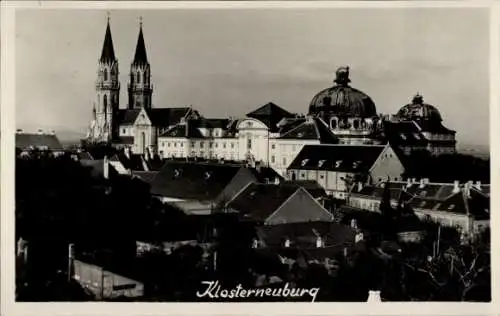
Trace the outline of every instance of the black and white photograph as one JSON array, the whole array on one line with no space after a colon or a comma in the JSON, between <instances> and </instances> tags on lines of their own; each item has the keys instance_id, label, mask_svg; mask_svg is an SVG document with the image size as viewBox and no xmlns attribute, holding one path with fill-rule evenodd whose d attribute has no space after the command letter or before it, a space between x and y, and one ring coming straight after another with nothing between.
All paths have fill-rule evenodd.
<instances>
[{"instance_id":1,"label":"black and white photograph","mask_svg":"<svg viewBox=\"0 0 500 316\"><path fill-rule=\"evenodd\" d=\"M490 231L490 7L422 7L256 6L200 8L150 7L137 5L135 9L92 5L88 8L30 7L15 9L14 38L15 106L15 185L12 260L15 264L15 302L182 302L186 303L271 302L492 302L492 285Z\"/></svg>"}]
</instances>

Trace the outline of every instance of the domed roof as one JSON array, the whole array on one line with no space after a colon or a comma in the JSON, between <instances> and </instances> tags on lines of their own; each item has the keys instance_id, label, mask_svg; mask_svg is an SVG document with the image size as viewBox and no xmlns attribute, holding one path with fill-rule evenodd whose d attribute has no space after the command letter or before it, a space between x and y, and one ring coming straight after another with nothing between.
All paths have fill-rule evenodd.
<instances>
[{"instance_id":1,"label":"domed roof","mask_svg":"<svg viewBox=\"0 0 500 316\"><path fill-rule=\"evenodd\" d=\"M341 67L336 72L335 86L323 90L316 94L312 100L309 107L309 114L316 114L320 112L325 112L331 115L361 117L373 117L377 116L376 108L374 103L370 97L364 93L356 89L349 86L349 67Z\"/></svg>"},{"instance_id":2,"label":"domed roof","mask_svg":"<svg viewBox=\"0 0 500 316\"><path fill-rule=\"evenodd\" d=\"M428 121L441 122L442 118L440 113L438 109L432 105L423 102L423 97L418 93L414 97L411 103L405 105L400 109L396 115L399 119L411 120Z\"/></svg>"}]
</instances>

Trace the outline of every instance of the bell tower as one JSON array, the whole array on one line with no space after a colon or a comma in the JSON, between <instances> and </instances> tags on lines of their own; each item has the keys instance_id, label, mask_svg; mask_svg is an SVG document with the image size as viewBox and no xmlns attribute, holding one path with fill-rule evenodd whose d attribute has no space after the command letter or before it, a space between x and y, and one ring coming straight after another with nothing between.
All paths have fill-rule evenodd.
<instances>
[{"instance_id":1,"label":"bell tower","mask_svg":"<svg viewBox=\"0 0 500 316\"><path fill-rule=\"evenodd\" d=\"M140 27L138 39L136 47L134 59L131 65L128 89L128 94L129 98L128 109L143 108L147 109L151 108L151 100L153 89L150 78L151 78L150 67L147 57L144 39L143 35L142 18L140 20Z\"/></svg>"},{"instance_id":2,"label":"bell tower","mask_svg":"<svg viewBox=\"0 0 500 316\"><path fill-rule=\"evenodd\" d=\"M120 89L118 63L115 55L108 16L107 25L102 52L99 60L98 67L96 85L96 98L93 110L94 119L93 126L90 137L93 141L100 142L110 142L115 138L118 131L116 127L115 117L118 111L119 105L119 93Z\"/></svg>"}]
</instances>

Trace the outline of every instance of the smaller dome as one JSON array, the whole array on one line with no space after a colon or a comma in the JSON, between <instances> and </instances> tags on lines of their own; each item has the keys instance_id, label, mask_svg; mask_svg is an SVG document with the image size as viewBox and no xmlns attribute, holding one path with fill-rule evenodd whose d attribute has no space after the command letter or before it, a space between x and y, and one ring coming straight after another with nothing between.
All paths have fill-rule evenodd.
<instances>
[{"instance_id":1,"label":"smaller dome","mask_svg":"<svg viewBox=\"0 0 500 316\"><path fill-rule=\"evenodd\" d=\"M396 116L401 119L408 120L428 121L441 122L442 118L440 113L438 109L434 106L423 102L423 97L417 93L413 98L412 103L406 104L397 112Z\"/></svg>"}]
</instances>

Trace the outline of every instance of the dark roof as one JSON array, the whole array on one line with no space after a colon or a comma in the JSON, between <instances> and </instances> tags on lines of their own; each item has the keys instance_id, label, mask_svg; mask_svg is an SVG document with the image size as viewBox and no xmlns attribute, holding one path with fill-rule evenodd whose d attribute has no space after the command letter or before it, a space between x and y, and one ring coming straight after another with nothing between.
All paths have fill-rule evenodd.
<instances>
[{"instance_id":1,"label":"dark roof","mask_svg":"<svg viewBox=\"0 0 500 316\"><path fill-rule=\"evenodd\" d=\"M422 146L426 145L428 141L425 137L421 132L416 122L412 121L398 122L394 122L384 121L383 125L384 127L384 134L391 145L407 145Z\"/></svg>"},{"instance_id":2,"label":"dark roof","mask_svg":"<svg viewBox=\"0 0 500 316\"><path fill-rule=\"evenodd\" d=\"M115 141L115 143L120 144L124 144L129 145L134 144L134 137L132 136L119 136Z\"/></svg>"},{"instance_id":3,"label":"dark roof","mask_svg":"<svg viewBox=\"0 0 500 316\"><path fill-rule=\"evenodd\" d=\"M146 51L142 27L142 22L141 24L138 39L136 47L134 59L133 64L136 65L144 65L148 64L147 56Z\"/></svg>"},{"instance_id":4,"label":"dark roof","mask_svg":"<svg viewBox=\"0 0 500 316\"><path fill-rule=\"evenodd\" d=\"M80 161L81 160L94 160L94 159L90 153L86 151L81 151L83 152L79 152L77 155Z\"/></svg>"},{"instance_id":5,"label":"dark roof","mask_svg":"<svg viewBox=\"0 0 500 316\"><path fill-rule=\"evenodd\" d=\"M221 164L180 161L171 160L167 160L162 168L153 181L151 190L152 194L167 197L183 199L200 200L214 200L230 182L242 166Z\"/></svg>"},{"instance_id":6,"label":"dark roof","mask_svg":"<svg viewBox=\"0 0 500 316\"><path fill-rule=\"evenodd\" d=\"M364 145L359 146L353 145L305 145L288 168L289 169L322 170L350 172L366 172L371 168L386 146Z\"/></svg>"},{"instance_id":7,"label":"dark roof","mask_svg":"<svg viewBox=\"0 0 500 316\"><path fill-rule=\"evenodd\" d=\"M268 103L249 113L245 116L257 119L265 123L272 132L277 131L278 129L277 124L284 118L290 118L295 116L286 110L271 102Z\"/></svg>"},{"instance_id":8,"label":"dark roof","mask_svg":"<svg viewBox=\"0 0 500 316\"><path fill-rule=\"evenodd\" d=\"M319 118L312 118L305 121L301 124L295 127L283 134L280 138L285 139L304 139L319 140L323 143L338 143L337 138L330 130L324 121Z\"/></svg>"},{"instance_id":9,"label":"dark roof","mask_svg":"<svg viewBox=\"0 0 500 316\"><path fill-rule=\"evenodd\" d=\"M146 109L147 114L153 126L158 126L165 127L172 126L180 122L182 118L186 116L191 109L190 107L178 107L176 108L156 108ZM122 125L133 125L141 109L122 109L118 111L117 117L117 121Z\"/></svg>"},{"instance_id":10,"label":"dark roof","mask_svg":"<svg viewBox=\"0 0 500 316\"><path fill-rule=\"evenodd\" d=\"M120 151L110 158L111 162L115 161L119 161L124 167L124 168L128 170L139 171L146 171L145 168L145 162L140 154L135 154L131 153L127 156L124 151Z\"/></svg>"},{"instance_id":11,"label":"dark roof","mask_svg":"<svg viewBox=\"0 0 500 316\"><path fill-rule=\"evenodd\" d=\"M158 173L158 171L132 171L132 175L137 177L147 183L152 183L155 177Z\"/></svg>"},{"instance_id":12,"label":"dark roof","mask_svg":"<svg viewBox=\"0 0 500 316\"><path fill-rule=\"evenodd\" d=\"M290 239L290 248L316 248L316 241L318 236L321 237L325 247L338 246L346 246L352 244L354 241L355 232L351 227L331 222L308 222L306 223L295 223L261 226L256 228L257 234L267 247L284 247L284 243L287 238Z\"/></svg>"},{"instance_id":13,"label":"dark roof","mask_svg":"<svg viewBox=\"0 0 500 316\"><path fill-rule=\"evenodd\" d=\"M103 158L98 160L81 160L80 163L83 167L89 168L92 177L101 178L104 176L104 162ZM109 169L108 170L108 176L110 177L117 176L118 172L114 169L112 165L108 165Z\"/></svg>"},{"instance_id":14,"label":"dark roof","mask_svg":"<svg viewBox=\"0 0 500 316\"><path fill-rule=\"evenodd\" d=\"M117 113L117 122L122 125L133 125L140 111L140 109L119 109Z\"/></svg>"},{"instance_id":15,"label":"dark roof","mask_svg":"<svg viewBox=\"0 0 500 316\"><path fill-rule=\"evenodd\" d=\"M229 208L239 212L242 217L250 220L263 221L266 219L275 211L300 188L294 186L290 186L252 183L248 186L228 204Z\"/></svg>"},{"instance_id":16,"label":"dark roof","mask_svg":"<svg viewBox=\"0 0 500 316\"><path fill-rule=\"evenodd\" d=\"M110 27L109 20L108 21L105 36L104 43L101 55L100 61L104 63L107 63L112 62L116 60L111 33Z\"/></svg>"},{"instance_id":17,"label":"dark roof","mask_svg":"<svg viewBox=\"0 0 500 316\"><path fill-rule=\"evenodd\" d=\"M144 159L148 167L149 171L160 171L163 166L165 162L160 156L156 155L153 156L155 157L150 157L146 155L145 157L144 155Z\"/></svg>"},{"instance_id":18,"label":"dark roof","mask_svg":"<svg viewBox=\"0 0 500 316\"><path fill-rule=\"evenodd\" d=\"M16 140L16 148L22 150L28 150L34 148L42 147L46 147L50 150L55 151L59 151L64 150L56 135L52 134L45 134L39 133L41 134L29 133L16 133L15 142Z\"/></svg>"},{"instance_id":19,"label":"dark roof","mask_svg":"<svg viewBox=\"0 0 500 316\"><path fill-rule=\"evenodd\" d=\"M290 181L285 181L280 183L280 185L285 186L290 186L299 188L300 187L304 188L307 191L315 198L322 197L327 195L325 190L317 181L313 180L288 180Z\"/></svg>"}]
</instances>

